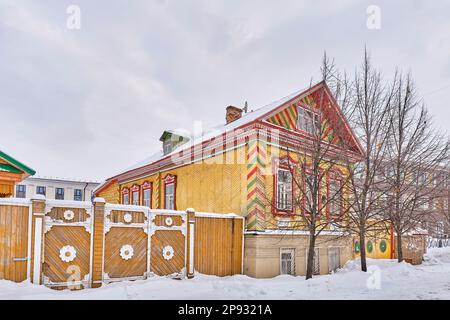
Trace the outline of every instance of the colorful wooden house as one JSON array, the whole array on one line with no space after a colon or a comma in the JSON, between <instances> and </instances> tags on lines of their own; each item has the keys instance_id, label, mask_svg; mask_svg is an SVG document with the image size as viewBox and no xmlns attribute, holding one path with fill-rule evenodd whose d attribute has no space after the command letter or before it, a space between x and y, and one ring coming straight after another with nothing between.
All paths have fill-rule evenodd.
<instances>
[{"instance_id":1,"label":"colorful wooden house","mask_svg":"<svg viewBox=\"0 0 450 320\"><path fill-rule=\"evenodd\" d=\"M304 230L292 226L292 222L299 213L294 210L292 195L295 190L292 180L279 178L286 176L284 164L288 156L294 160L304 154L304 150L294 150L312 139L311 125L320 113L323 124L329 126L329 143L333 145L335 152L348 154L354 161L362 154L360 145L326 84L321 82L315 85L299 91L261 108L246 113L240 108L229 106L226 111L226 124L214 128L201 134L189 136L181 132L167 131L162 136L163 150L126 171L107 179L96 191L97 196L105 198L107 202L145 205L154 208L183 210L190 208L205 212L235 213L246 217L245 249L244 268L246 274L255 277L270 277L282 274L304 275L306 271L306 254L308 238ZM325 274L342 265L353 256L353 242L351 237L338 230L325 230L317 241L316 273ZM341 138L347 141L345 150L338 142ZM333 125L338 125L344 130L334 130ZM344 168L337 175L346 175ZM329 178L326 183L338 178Z\"/></svg>"},{"instance_id":2,"label":"colorful wooden house","mask_svg":"<svg viewBox=\"0 0 450 320\"><path fill-rule=\"evenodd\" d=\"M35 174L35 171L0 150L0 198L4 198L13 196L14 194L16 184L22 181L26 178Z\"/></svg>"}]
</instances>

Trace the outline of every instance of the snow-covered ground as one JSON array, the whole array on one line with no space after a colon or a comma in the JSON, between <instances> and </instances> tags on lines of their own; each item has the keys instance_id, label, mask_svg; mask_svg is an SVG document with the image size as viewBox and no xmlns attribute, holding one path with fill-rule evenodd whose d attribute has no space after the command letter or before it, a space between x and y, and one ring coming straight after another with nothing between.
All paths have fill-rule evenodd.
<instances>
[{"instance_id":1,"label":"snow-covered ground","mask_svg":"<svg viewBox=\"0 0 450 320\"><path fill-rule=\"evenodd\" d=\"M173 280L162 277L156 277L145 281L125 282L110 284L98 289L89 289L78 291L57 291L25 282L18 284L4 280L0 280L0 299L450 299L450 248L431 249L425 258L425 262L419 266L413 266L406 263L399 264L392 260L369 260L369 273L359 272L359 260L351 261L343 268L334 274L315 277L311 280L305 282L304 277L280 276L272 279L255 279L240 275L222 278L213 276L198 275L192 280Z\"/></svg>"}]
</instances>

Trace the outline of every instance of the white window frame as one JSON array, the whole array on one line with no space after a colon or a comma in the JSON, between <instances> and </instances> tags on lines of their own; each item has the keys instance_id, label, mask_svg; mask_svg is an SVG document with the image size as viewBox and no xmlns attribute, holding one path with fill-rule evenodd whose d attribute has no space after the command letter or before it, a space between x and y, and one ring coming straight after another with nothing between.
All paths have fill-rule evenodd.
<instances>
[{"instance_id":1,"label":"white window frame","mask_svg":"<svg viewBox=\"0 0 450 320\"><path fill-rule=\"evenodd\" d=\"M320 275L320 248L315 248L315 253L314 260L317 256L317 260L315 260L314 261L314 266L313 275ZM308 254L309 250L307 248L306 250L305 269L306 270L307 270L308 258ZM317 261L317 268L316 267L316 261ZM317 272L316 273L316 268L317 270Z\"/></svg>"},{"instance_id":2,"label":"white window frame","mask_svg":"<svg viewBox=\"0 0 450 320\"><path fill-rule=\"evenodd\" d=\"M152 191L149 187L148 189L143 189L142 200L142 205L150 208L151 206ZM148 199L145 197L146 193L147 191L149 195Z\"/></svg>"},{"instance_id":3,"label":"white window frame","mask_svg":"<svg viewBox=\"0 0 450 320\"><path fill-rule=\"evenodd\" d=\"M279 264L280 270L280 275L286 275L284 274L291 275L295 275L296 273L296 267L295 263L296 257L295 252L295 248L289 247L282 247L281 249L280 247L279 258L280 266ZM291 257L291 273L283 273L283 261L282 257L283 253L290 253Z\"/></svg>"},{"instance_id":4,"label":"white window frame","mask_svg":"<svg viewBox=\"0 0 450 320\"><path fill-rule=\"evenodd\" d=\"M135 191L132 191L131 193L132 205L139 205L140 196L139 194L139 190Z\"/></svg>"},{"instance_id":5,"label":"white window frame","mask_svg":"<svg viewBox=\"0 0 450 320\"><path fill-rule=\"evenodd\" d=\"M175 183L168 183L170 184L165 184L165 209L170 210L174 210L175 206ZM172 193L170 194L168 194L168 187L169 187L172 186ZM171 204L170 206L168 205Z\"/></svg>"},{"instance_id":6,"label":"white window frame","mask_svg":"<svg viewBox=\"0 0 450 320\"><path fill-rule=\"evenodd\" d=\"M340 268L341 268L341 264L340 260L341 256L341 248L339 247L329 247L328 250L328 269L329 273L333 272ZM337 258L338 260L337 267L333 269L331 268L330 261L331 251L333 250L337 250Z\"/></svg>"},{"instance_id":7,"label":"white window frame","mask_svg":"<svg viewBox=\"0 0 450 320\"><path fill-rule=\"evenodd\" d=\"M130 204L129 199L130 199L130 195L129 193L127 194L123 194L123 203L124 205L128 205Z\"/></svg>"},{"instance_id":8,"label":"white window frame","mask_svg":"<svg viewBox=\"0 0 450 320\"><path fill-rule=\"evenodd\" d=\"M284 211L293 211L293 181L292 174L289 169L280 168L277 170L276 185L276 209ZM280 172L287 172L290 176L290 182L280 182Z\"/></svg>"},{"instance_id":9,"label":"white window frame","mask_svg":"<svg viewBox=\"0 0 450 320\"><path fill-rule=\"evenodd\" d=\"M297 129L310 134L313 135L320 125L320 119L319 114L315 112L308 108L306 108L302 106L298 106L298 108Z\"/></svg>"}]
</instances>

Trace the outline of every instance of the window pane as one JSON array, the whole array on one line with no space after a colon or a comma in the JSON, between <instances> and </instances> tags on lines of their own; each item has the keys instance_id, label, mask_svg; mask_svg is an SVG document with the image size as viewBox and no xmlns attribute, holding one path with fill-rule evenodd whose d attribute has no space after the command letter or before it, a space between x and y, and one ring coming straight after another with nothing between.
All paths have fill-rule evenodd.
<instances>
[{"instance_id":1,"label":"window pane","mask_svg":"<svg viewBox=\"0 0 450 320\"><path fill-rule=\"evenodd\" d=\"M292 176L290 171L284 170L278 170L277 195L276 193L277 199L277 208L281 210L292 210Z\"/></svg>"},{"instance_id":2,"label":"window pane","mask_svg":"<svg viewBox=\"0 0 450 320\"><path fill-rule=\"evenodd\" d=\"M19 198L26 198L26 189L25 185L17 185L16 188L16 197Z\"/></svg>"},{"instance_id":3,"label":"window pane","mask_svg":"<svg viewBox=\"0 0 450 320\"><path fill-rule=\"evenodd\" d=\"M132 204L135 205L139 205L139 191L134 191L132 194Z\"/></svg>"},{"instance_id":4,"label":"window pane","mask_svg":"<svg viewBox=\"0 0 450 320\"><path fill-rule=\"evenodd\" d=\"M151 206L151 191L150 189L146 189L145 191L144 189L143 196L143 205L149 207Z\"/></svg>"},{"instance_id":5,"label":"window pane","mask_svg":"<svg viewBox=\"0 0 450 320\"><path fill-rule=\"evenodd\" d=\"M81 189L75 189L74 192L74 200L77 201L81 201L83 200L82 191Z\"/></svg>"},{"instance_id":6,"label":"window pane","mask_svg":"<svg viewBox=\"0 0 450 320\"><path fill-rule=\"evenodd\" d=\"M44 195L45 197L46 193L46 188L43 186L37 186L36 193L42 195Z\"/></svg>"},{"instance_id":7,"label":"window pane","mask_svg":"<svg viewBox=\"0 0 450 320\"><path fill-rule=\"evenodd\" d=\"M60 200L64 200L64 188L56 188L55 195L55 199Z\"/></svg>"},{"instance_id":8,"label":"window pane","mask_svg":"<svg viewBox=\"0 0 450 320\"><path fill-rule=\"evenodd\" d=\"M165 188L165 208L171 210L175 209L174 208L174 184L167 184Z\"/></svg>"}]
</instances>

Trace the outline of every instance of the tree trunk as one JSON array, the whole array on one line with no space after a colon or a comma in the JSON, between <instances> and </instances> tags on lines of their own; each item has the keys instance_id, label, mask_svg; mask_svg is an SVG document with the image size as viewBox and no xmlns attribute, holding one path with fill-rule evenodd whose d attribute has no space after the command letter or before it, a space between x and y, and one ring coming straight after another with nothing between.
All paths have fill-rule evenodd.
<instances>
[{"instance_id":1,"label":"tree trunk","mask_svg":"<svg viewBox=\"0 0 450 320\"><path fill-rule=\"evenodd\" d=\"M361 269L363 272L367 272L367 264L366 251L365 236L365 232L364 228L360 228L360 235L359 233L360 241L360 255L361 265Z\"/></svg>"},{"instance_id":2,"label":"tree trunk","mask_svg":"<svg viewBox=\"0 0 450 320\"><path fill-rule=\"evenodd\" d=\"M309 240L309 246L307 260L306 280L311 279L313 275L314 271L314 262L315 248L315 244L316 236L314 235L310 235Z\"/></svg>"},{"instance_id":3,"label":"tree trunk","mask_svg":"<svg viewBox=\"0 0 450 320\"><path fill-rule=\"evenodd\" d=\"M402 237L400 232L397 232L397 258L399 263L403 261L402 243Z\"/></svg>"}]
</instances>

